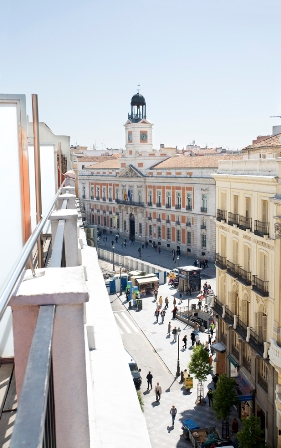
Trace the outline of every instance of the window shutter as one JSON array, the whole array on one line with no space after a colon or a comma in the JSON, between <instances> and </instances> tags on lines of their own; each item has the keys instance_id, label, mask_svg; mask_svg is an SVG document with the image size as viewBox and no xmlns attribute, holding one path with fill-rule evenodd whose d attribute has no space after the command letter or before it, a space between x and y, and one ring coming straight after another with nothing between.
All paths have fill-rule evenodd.
<instances>
[{"instance_id":1,"label":"window shutter","mask_svg":"<svg viewBox=\"0 0 281 448\"><path fill-rule=\"evenodd\" d=\"M247 302L246 300L242 300L241 304L242 308L242 322L245 324L247 324Z\"/></svg>"},{"instance_id":2,"label":"window shutter","mask_svg":"<svg viewBox=\"0 0 281 448\"><path fill-rule=\"evenodd\" d=\"M263 341L267 341L267 317L268 316L264 315L262 317L262 335Z\"/></svg>"}]
</instances>

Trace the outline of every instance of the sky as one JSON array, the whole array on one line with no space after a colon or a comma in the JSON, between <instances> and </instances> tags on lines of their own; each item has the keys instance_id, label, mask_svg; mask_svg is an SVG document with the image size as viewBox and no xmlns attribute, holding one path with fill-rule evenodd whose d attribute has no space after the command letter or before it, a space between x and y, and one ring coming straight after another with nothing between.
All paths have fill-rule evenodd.
<instances>
[{"instance_id":1,"label":"sky","mask_svg":"<svg viewBox=\"0 0 281 448\"><path fill-rule=\"evenodd\" d=\"M0 33L0 93L25 94L27 99L27 112L32 122L31 93L39 94L39 119L47 124L55 134L71 135L71 143L92 148L94 143L98 149L125 147L124 123L130 110L130 101L140 83L140 92L146 99L147 117L153 124L153 147L158 148L160 144L182 148L194 141L199 145L208 147L221 146L231 149L242 149L259 135L269 135L273 125L281 124L281 118L270 118L271 115L281 115L281 0L144 0L140 1L114 0L50 0L46 2L30 0L5 0L0 5L1 22Z\"/></svg>"}]
</instances>

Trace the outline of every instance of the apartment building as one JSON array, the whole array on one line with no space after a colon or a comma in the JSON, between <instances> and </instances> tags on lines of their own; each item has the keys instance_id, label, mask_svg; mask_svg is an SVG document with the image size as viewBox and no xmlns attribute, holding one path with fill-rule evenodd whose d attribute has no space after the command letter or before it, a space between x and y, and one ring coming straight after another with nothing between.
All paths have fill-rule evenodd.
<instances>
[{"instance_id":1,"label":"apartment building","mask_svg":"<svg viewBox=\"0 0 281 448\"><path fill-rule=\"evenodd\" d=\"M281 134L255 143L244 150L243 160L224 160L219 162L218 171L213 176L216 182L216 249L217 295L213 305L217 316L218 330L217 335L221 348L217 358L217 369L219 373L225 372L230 376L236 377L239 400L239 410L242 417L253 413L261 418L261 424L265 431L268 446L272 447L281 446L281 429L281 335L280 276L281 198L280 180L281 176Z\"/></svg>"},{"instance_id":2,"label":"apartment building","mask_svg":"<svg viewBox=\"0 0 281 448\"><path fill-rule=\"evenodd\" d=\"M212 174L216 172L220 158L227 159L231 156L195 156L176 154L176 148L166 148L162 144L159 150L153 149L152 129L153 125L146 117L146 103L144 97L138 93L131 98L131 111L125 124L125 139L126 149L116 158L112 157L79 170L79 197L83 199L88 223L95 224L104 232L117 233L129 240L137 240L142 242L155 243L165 248L180 249L183 254L190 254L201 259L204 254L208 259L215 260L215 183ZM232 156L234 159L242 156Z\"/></svg>"}]
</instances>

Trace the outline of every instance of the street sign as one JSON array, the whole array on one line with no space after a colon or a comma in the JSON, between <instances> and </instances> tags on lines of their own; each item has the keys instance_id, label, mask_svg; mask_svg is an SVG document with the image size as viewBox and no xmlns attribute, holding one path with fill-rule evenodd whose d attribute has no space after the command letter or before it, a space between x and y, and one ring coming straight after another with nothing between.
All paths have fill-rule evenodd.
<instances>
[{"instance_id":1,"label":"street sign","mask_svg":"<svg viewBox=\"0 0 281 448\"><path fill-rule=\"evenodd\" d=\"M253 397L252 395L242 395L237 397L239 401L250 401L254 398Z\"/></svg>"}]
</instances>

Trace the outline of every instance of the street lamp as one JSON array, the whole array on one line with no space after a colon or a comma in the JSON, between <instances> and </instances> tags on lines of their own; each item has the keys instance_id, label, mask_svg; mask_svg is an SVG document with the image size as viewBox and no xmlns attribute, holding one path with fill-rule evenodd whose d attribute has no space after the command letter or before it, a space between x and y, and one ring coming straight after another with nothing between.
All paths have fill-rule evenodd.
<instances>
[{"instance_id":1,"label":"street lamp","mask_svg":"<svg viewBox=\"0 0 281 448\"><path fill-rule=\"evenodd\" d=\"M113 251L113 271L115 271L115 262L114 258L115 252L114 253L115 249L115 245L113 243L112 247Z\"/></svg>"},{"instance_id":2,"label":"street lamp","mask_svg":"<svg viewBox=\"0 0 281 448\"><path fill-rule=\"evenodd\" d=\"M179 261L180 257L178 256L177 255L178 267L179 269Z\"/></svg>"},{"instance_id":3,"label":"street lamp","mask_svg":"<svg viewBox=\"0 0 281 448\"><path fill-rule=\"evenodd\" d=\"M179 338L181 330L181 329L179 326L177 331L178 339L178 353L177 364L177 368L176 377L179 377L180 375L180 368L179 353Z\"/></svg>"}]
</instances>

